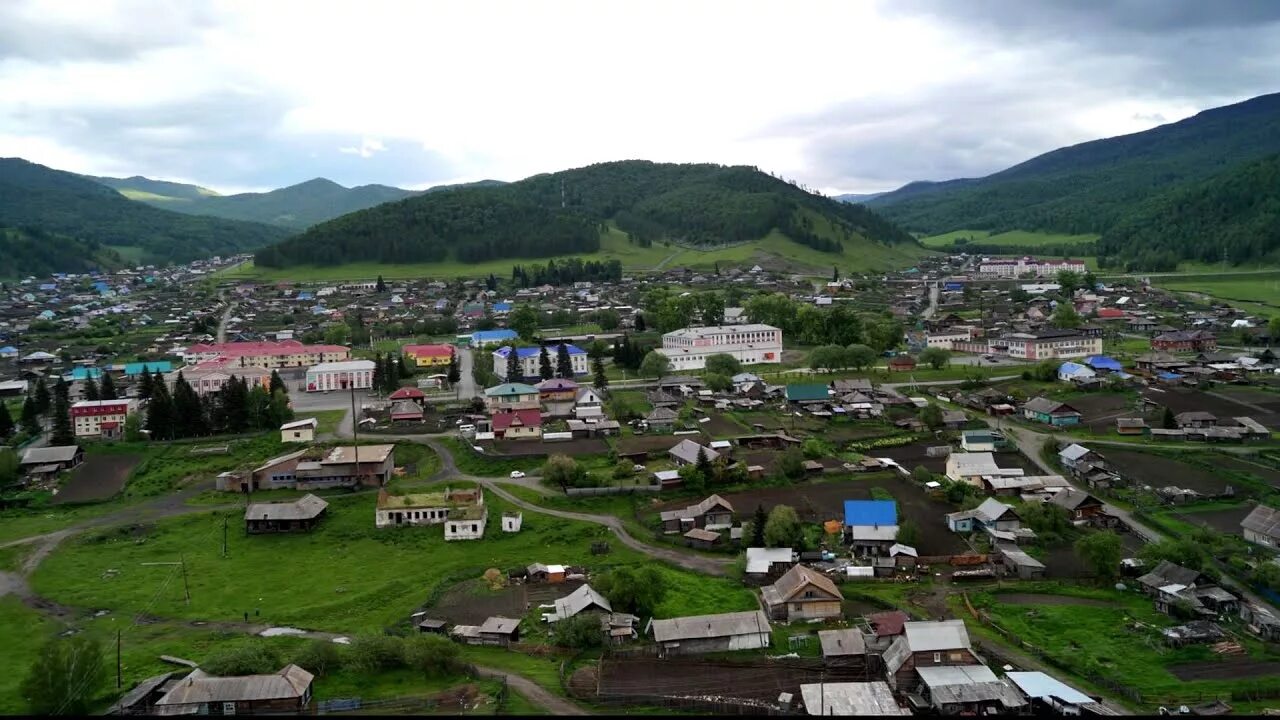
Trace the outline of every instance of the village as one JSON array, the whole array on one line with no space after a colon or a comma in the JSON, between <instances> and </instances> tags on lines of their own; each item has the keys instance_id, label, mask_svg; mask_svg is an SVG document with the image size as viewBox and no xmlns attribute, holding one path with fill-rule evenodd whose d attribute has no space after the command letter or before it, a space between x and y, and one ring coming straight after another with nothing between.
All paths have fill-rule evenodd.
<instances>
[{"instance_id":1,"label":"village","mask_svg":"<svg viewBox=\"0 0 1280 720\"><path fill-rule=\"evenodd\" d=\"M116 714L299 713L389 709L575 714L661 711L793 715L1258 713L1280 705L1280 443L1280 362L1269 346L1276 323L1233 306L1170 292L1137 276L1098 278L1081 261L956 255L881 275L817 280L747 265L624 276L620 267L514 267L510 278L257 284L233 279L238 258L96 276L58 276L5 287L0 307L0 377L14 468L0 499L0 589L8 624L53 623L124 647L102 709Z\"/></svg>"}]
</instances>

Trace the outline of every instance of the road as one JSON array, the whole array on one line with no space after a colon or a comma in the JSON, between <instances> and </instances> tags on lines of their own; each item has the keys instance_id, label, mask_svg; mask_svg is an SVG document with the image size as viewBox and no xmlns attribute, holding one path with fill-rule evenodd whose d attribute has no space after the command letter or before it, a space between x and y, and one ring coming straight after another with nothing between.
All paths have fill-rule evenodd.
<instances>
[{"instance_id":1,"label":"road","mask_svg":"<svg viewBox=\"0 0 1280 720\"><path fill-rule=\"evenodd\" d=\"M458 357L459 380L457 397L461 400L469 400L477 396L477 388L473 374L474 353L470 348L458 347L457 351Z\"/></svg>"},{"instance_id":2,"label":"road","mask_svg":"<svg viewBox=\"0 0 1280 720\"><path fill-rule=\"evenodd\" d=\"M226 307L223 312L217 325L216 338L217 343L226 343L226 327L234 308L234 303L226 300L226 296L225 289L220 289L218 295L219 301L226 302Z\"/></svg>"},{"instance_id":3,"label":"road","mask_svg":"<svg viewBox=\"0 0 1280 720\"><path fill-rule=\"evenodd\" d=\"M940 294L940 287L938 283L933 281L928 281L929 293L929 305L921 314L922 318L927 319L931 318L936 312L938 306Z\"/></svg>"}]
</instances>

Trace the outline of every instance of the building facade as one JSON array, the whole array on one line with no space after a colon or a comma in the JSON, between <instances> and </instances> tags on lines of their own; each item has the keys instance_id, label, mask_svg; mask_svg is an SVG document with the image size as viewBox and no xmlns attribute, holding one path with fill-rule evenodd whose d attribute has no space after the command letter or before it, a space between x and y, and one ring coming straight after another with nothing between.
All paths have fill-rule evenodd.
<instances>
[{"instance_id":1,"label":"building facade","mask_svg":"<svg viewBox=\"0 0 1280 720\"><path fill-rule=\"evenodd\" d=\"M402 354L413 359L417 367L440 367L448 365L454 354L454 349L452 345L442 344L417 344L413 345L405 345L401 350Z\"/></svg>"},{"instance_id":2,"label":"building facade","mask_svg":"<svg viewBox=\"0 0 1280 720\"><path fill-rule=\"evenodd\" d=\"M122 436L124 423L128 415L136 410L136 401L127 399L115 400L81 401L71 405L70 414L74 432L77 437L98 437L114 438Z\"/></svg>"},{"instance_id":3,"label":"building facade","mask_svg":"<svg viewBox=\"0 0 1280 720\"><path fill-rule=\"evenodd\" d=\"M350 356L349 348L338 345L308 345L295 340L286 341L236 342L191 345L183 352L182 357L187 364L197 364L221 358L227 359L230 365L238 367L260 367L269 369L293 367L307 367L320 364L347 360Z\"/></svg>"},{"instance_id":4,"label":"building facade","mask_svg":"<svg viewBox=\"0 0 1280 720\"><path fill-rule=\"evenodd\" d=\"M664 334L662 347L655 350L671 360L671 369L677 371L705 369L707 356L725 354L735 357L743 365L780 362L783 348L782 331L776 327L760 324L743 324L728 326L713 326L685 328Z\"/></svg>"},{"instance_id":5,"label":"building facade","mask_svg":"<svg viewBox=\"0 0 1280 720\"><path fill-rule=\"evenodd\" d=\"M979 265L979 274L987 277L1008 278L1016 278L1028 274L1038 277L1055 276L1059 271L1066 270L1084 274L1087 268L1083 260L1068 259L1039 259L1031 257L1013 258L984 258Z\"/></svg>"},{"instance_id":6,"label":"building facade","mask_svg":"<svg viewBox=\"0 0 1280 720\"><path fill-rule=\"evenodd\" d=\"M515 349L519 363L521 378L507 378L507 357L512 350L511 346L505 346L493 352L493 373L502 380L518 381L527 378L531 379L540 377L540 367L541 347L523 347ZM589 361L586 351L572 344L566 344L568 351L572 370L575 375L583 375L589 372ZM546 349L551 367L556 369L559 345L547 345Z\"/></svg>"},{"instance_id":7,"label":"building facade","mask_svg":"<svg viewBox=\"0 0 1280 720\"><path fill-rule=\"evenodd\" d=\"M258 367L242 367L228 366L224 363L217 367L207 365L184 368L178 372L171 373L166 376L166 382L172 387L180 372L186 382L201 396L220 392L232 377L236 377L244 381L249 389L258 386L269 390L271 377L271 371Z\"/></svg>"},{"instance_id":8,"label":"building facade","mask_svg":"<svg viewBox=\"0 0 1280 720\"><path fill-rule=\"evenodd\" d=\"M372 360L355 360L342 362L324 363L308 368L306 375L306 391L311 392L353 389L372 389L375 364Z\"/></svg>"},{"instance_id":9,"label":"building facade","mask_svg":"<svg viewBox=\"0 0 1280 720\"><path fill-rule=\"evenodd\" d=\"M1102 337L1084 335L1078 331L1050 329L1029 333L1013 333L982 342L953 342L953 350L965 352L985 353L1029 360L1082 357L1101 354L1103 345Z\"/></svg>"}]
</instances>

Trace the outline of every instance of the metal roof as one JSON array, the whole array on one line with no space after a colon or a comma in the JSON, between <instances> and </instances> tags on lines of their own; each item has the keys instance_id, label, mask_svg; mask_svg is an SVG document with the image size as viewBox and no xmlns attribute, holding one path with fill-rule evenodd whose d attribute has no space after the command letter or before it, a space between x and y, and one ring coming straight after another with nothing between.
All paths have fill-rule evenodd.
<instances>
[{"instance_id":1,"label":"metal roof","mask_svg":"<svg viewBox=\"0 0 1280 720\"><path fill-rule=\"evenodd\" d=\"M79 446L72 445L68 446L60 446L33 448L26 450L22 458L21 464L26 465L71 462L80 450Z\"/></svg>"},{"instance_id":2,"label":"metal roof","mask_svg":"<svg viewBox=\"0 0 1280 720\"><path fill-rule=\"evenodd\" d=\"M970 641L963 620L956 619L943 621L918 621L904 623L904 632L911 652L921 652L970 648Z\"/></svg>"},{"instance_id":3,"label":"metal roof","mask_svg":"<svg viewBox=\"0 0 1280 720\"><path fill-rule=\"evenodd\" d=\"M865 640L861 632L855 629L819 630L818 635L823 657L838 657L854 655L864 655L866 651Z\"/></svg>"},{"instance_id":4,"label":"metal roof","mask_svg":"<svg viewBox=\"0 0 1280 720\"><path fill-rule=\"evenodd\" d=\"M556 600L554 616L556 620L568 619L593 606L608 612L612 612L611 604L605 597L585 583L568 596ZM564 572L562 567L559 572Z\"/></svg>"},{"instance_id":5,"label":"metal roof","mask_svg":"<svg viewBox=\"0 0 1280 720\"><path fill-rule=\"evenodd\" d=\"M204 703L285 699L301 697L312 683L315 676L293 663L273 674L232 677L214 677L197 668L180 681L156 703L158 707Z\"/></svg>"},{"instance_id":6,"label":"metal roof","mask_svg":"<svg viewBox=\"0 0 1280 720\"><path fill-rule=\"evenodd\" d=\"M1065 703L1075 705L1094 702L1092 698L1053 677L1038 671L1015 671L1006 673L1005 677L1029 697L1040 699L1051 697Z\"/></svg>"},{"instance_id":7,"label":"metal roof","mask_svg":"<svg viewBox=\"0 0 1280 720\"><path fill-rule=\"evenodd\" d=\"M308 494L299 499L291 502L261 503L255 503L248 506L245 512L244 520L272 520L283 521L312 519L324 512L328 505L326 501L312 494Z\"/></svg>"},{"instance_id":8,"label":"metal roof","mask_svg":"<svg viewBox=\"0 0 1280 720\"><path fill-rule=\"evenodd\" d=\"M652 631L655 642L664 642L699 639L708 639L770 632L771 628L767 616L760 610L751 611L675 618L652 621Z\"/></svg>"},{"instance_id":9,"label":"metal roof","mask_svg":"<svg viewBox=\"0 0 1280 720\"><path fill-rule=\"evenodd\" d=\"M802 684L800 690L806 711L809 715L876 716L911 715L910 711L898 706L892 691L884 681L861 682Z\"/></svg>"},{"instance_id":10,"label":"metal roof","mask_svg":"<svg viewBox=\"0 0 1280 720\"><path fill-rule=\"evenodd\" d=\"M483 634L492 634L509 635L515 632L520 624L522 620L508 618L497 616L493 616L486 619L483 624L479 627L479 632Z\"/></svg>"},{"instance_id":11,"label":"metal roof","mask_svg":"<svg viewBox=\"0 0 1280 720\"><path fill-rule=\"evenodd\" d=\"M958 665L956 666L933 666L916 668L918 673L923 681L932 689L950 685L994 682L998 679L990 668L984 665Z\"/></svg>"},{"instance_id":12,"label":"metal roof","mask_svg":"<svg viewBox=\"0 0 1280 720\"><path fill-rule=\"evenodd\" d=\"M748 547L746 551L746 564L745 573L767 573L773 563L789 563L793 561L794 554L792 548L770 548Z\"/></svg>"},{"instance_id":13,"label":"metal roof","mask_svg":"<svg viewBox=\"0 0 1280 720\"><path fill-rule=\"evenodd\" d=\"M1253 509L1241 523L1242 528L1273 538L1280 538L1280 511L1266 506L1259 505Z\"/></svg>"},{"instance_id":14,"label":"metal roof","mask_svg":"<svg viewBox=\"0 0 1280 720\"><path fill-rule=\"evenodd\" d=\"M845 500L844 505L845 526L897 526L897 508L896 501L890 500Z\"/></svg>"}]
</instances>

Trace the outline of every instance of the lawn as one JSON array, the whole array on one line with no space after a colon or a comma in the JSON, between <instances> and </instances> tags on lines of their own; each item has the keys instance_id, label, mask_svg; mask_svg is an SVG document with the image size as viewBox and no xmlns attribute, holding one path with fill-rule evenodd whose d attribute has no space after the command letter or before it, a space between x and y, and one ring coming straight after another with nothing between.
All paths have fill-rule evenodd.
<instances>
[{"instance_id":1,"label":"lawn","mask_svg":"<svg viewBox=\"0 0 1280 720\"><path fill-rule=\"evenodd\" d=\"M93 444L88 448L89 453L120 453L140 455L144 459L134 468L123 493L125 499L152 496L166 492L187 482L210 478L223 471L254 465L286 451L288 446L280 443L278 433L270 432L257 437L229 440L208 439L167 443L129 443ZM210 449L222 446L229 448L227 453L200 454L201 449Z\"/></svg>"},{"instance_id":2,"label":"lawn","mask_svg":"<svg viewBox=\"0 0 1280 720\"><path fill-rule=\"evenodd\" d=\"M528 457L494 457L482 455L476 452L470 443L454 437L445 437L438 440L449 449L459 471L465 474L484 477L503 477L516 470L527 472L539 470L546 463L546 458L534 456Z\"/></svg>"},{"instance_id":3,"label":"lawn","mask_svg":"<svg viewBox=\"0 0 1280 720\"><path fill-rule=\"evenodd\" d=\"M318 422L315 434L318 437L334 433L342 420L349 410L339 409L337 410L321 410L308 412L298 416L299 418L306 417L314 417Z\"/></svg>"},{"instance_id":4,"label":"lawn","mask_svg":"<svg viewBox=\"0 0 1280 720\"><path fill-rule=\"evenodd\" d=\"M1266 307L1259 308L1273 312L1280 309L1280 272L1272 273L1245 275L1230 275L1158 278L1153 279L1155 284L1170 290L1193 292L1211 296L1222 300L1247 302Z\"/></svg>"},{"instance_id":5,"label":"lawn","mask_svg":"<svg viewBox=\"0 0 1280 720\"><path fill-rule=\"evenodd\" d=\"M926 247L935 248L955 249L955 240L960 239L967 239L971 242L984 245L996 245L1022 247L1089 243L1098 240L1100 236L1093 234L1057 234L1023 231L1010 231L993 235L989 231L975 230L957 230L947 233L921 238L920 242Z\"/></svg>"},{"instance_id":6,"label":"lawn","mask_svg":"<svg viewBox=\"0 0 1280 720\"><path fill-rule=\"evenodd\" d=\"M15 715L23 713L26 709L18 690L32 660L54 625L45 620L36 612L26 607L15 596L0 597L0 637L5 638L5 651L0 654L0 714Z\"/></svg>"}]
</instances>

